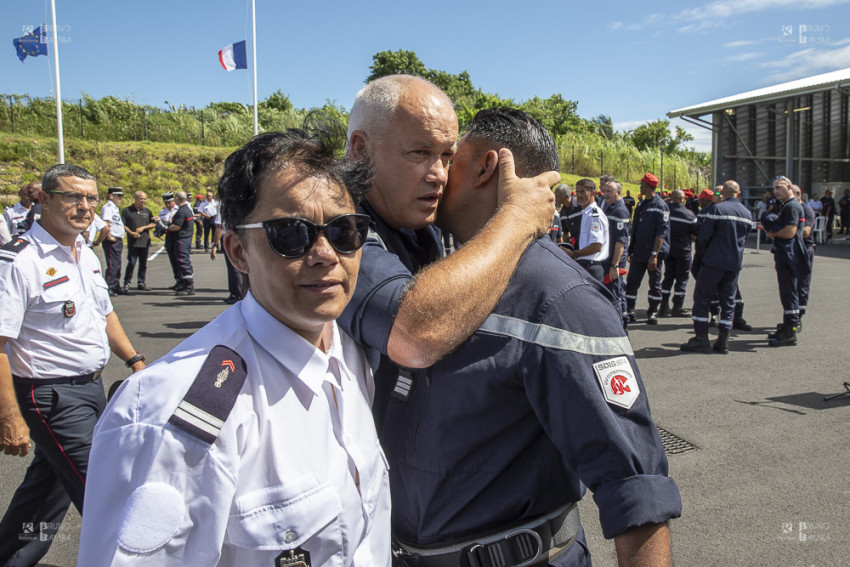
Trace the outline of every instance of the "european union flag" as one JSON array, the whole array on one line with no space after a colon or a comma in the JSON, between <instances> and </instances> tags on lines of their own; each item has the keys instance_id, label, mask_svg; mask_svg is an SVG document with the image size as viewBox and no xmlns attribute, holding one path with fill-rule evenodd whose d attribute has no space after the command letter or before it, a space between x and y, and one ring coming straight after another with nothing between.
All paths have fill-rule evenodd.
<instances>
[{"instance_id":1,"label":"european union flag","mask_svg":"<svg viewBox=\"0 0 850 567\"><path fill-rule=\"evenodd\" d=\"M16 49L19 58L23 63L27 56L48 55L47 47L46 26L40 26L28 34L22 37L13 40L13 44Z\"/></svg>"}]
</instances>

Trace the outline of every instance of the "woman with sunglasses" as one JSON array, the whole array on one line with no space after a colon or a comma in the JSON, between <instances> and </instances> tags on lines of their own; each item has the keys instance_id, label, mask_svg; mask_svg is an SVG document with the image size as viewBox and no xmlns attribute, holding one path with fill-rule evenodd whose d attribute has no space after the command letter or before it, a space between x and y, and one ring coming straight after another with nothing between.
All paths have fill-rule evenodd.
<instances>
[{"instance_id":1,"label":"woman with sunglasses","mask_svg":"<svg viewBox=\"0 0 850 567\"><path fill-rule=\"evenodd\" d=\"M386 462L377 440L370 409L373 387L368 363L359 348L334 323L353 293L369 219L355 213L355 202L368 186L368 166L337 162L329 145L298 130L260 135L229 157L219 187L227 255L249 283L246 297L117 391L95 433L79 554L80 565L170 564L189 565L390 565L389 493Z\"/></svg>"}]
</instances>

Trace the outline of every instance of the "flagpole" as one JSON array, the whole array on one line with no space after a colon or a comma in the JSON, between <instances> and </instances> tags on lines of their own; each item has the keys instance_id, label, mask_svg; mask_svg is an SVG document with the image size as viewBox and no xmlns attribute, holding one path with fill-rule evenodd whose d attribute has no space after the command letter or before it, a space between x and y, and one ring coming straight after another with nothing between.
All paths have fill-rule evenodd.
<instances>
[{"instance_id":1,"label":"flagpole","mask_svg":"<svg viewBox=\"0 0 850 567\"><path fill-rule=\"evenodd\" d=\"M58 150L58 160L60 164L65 164L64 150L63 124L61 102L61 91L59 67L59 55L56 18L55 0L51 0L52 28L52 32L54 63L54 72L56 80L56 102L57 124Z\"/></svg>"},{"instance_id":2,"label":"flagpole","mask_svg":"<svg viewBox=\"0 0 850 567\"><path fill-rule=\"evenodd\" d=\"M258 134L258 120L257 97L257 59L256 36L256 25L255 4L255 0L252 0L252 51L253 73L253 132L255 136Z\"/></svg>"}]
</instances>

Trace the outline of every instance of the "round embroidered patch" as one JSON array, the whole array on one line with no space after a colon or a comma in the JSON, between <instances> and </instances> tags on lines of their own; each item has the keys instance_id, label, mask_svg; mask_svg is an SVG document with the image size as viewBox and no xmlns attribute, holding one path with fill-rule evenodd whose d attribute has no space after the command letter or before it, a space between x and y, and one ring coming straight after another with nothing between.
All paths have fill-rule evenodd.
<instances>
[{"instance_id":1,"label":"round embroidered patch","mask_svg":"<svg viewBox=\"0 0 850 567\"><path fill-rule=\"evenodd\" d=\"M176 489L164 483L148 483L134 490L124 507L118 529L117 543L125 550L134 553L149 553L162 547L172 539L179 529L185 513L184 499Z\"/></svg>"}]
</instances>

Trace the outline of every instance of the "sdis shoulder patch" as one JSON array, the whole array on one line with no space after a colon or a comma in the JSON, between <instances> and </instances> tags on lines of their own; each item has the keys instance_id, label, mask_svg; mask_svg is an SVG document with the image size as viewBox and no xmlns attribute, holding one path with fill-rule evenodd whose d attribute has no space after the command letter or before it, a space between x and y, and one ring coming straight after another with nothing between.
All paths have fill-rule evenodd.
<instances>
[{"instance_id":1,"label":"sdis shoulder patch","mask_svg":"<svg viewBox=\"0 0 850 567\"><path fill-rule=\"evenodd\" d=\"M593 364L593 369L601 387L604 398L610 404L630 409L640 394L640 390L635 373L627 357L623 356L610 359Z\"/></svg>"},{"instance_id":2,"label":"sdis shoulder patch","mask_svg":"<svg viewBox=\"0 0 850 567\"><path fill-rule=\"evenodd\" d=\"M237 399L247 376L247 369L243 358L234 351L224 345L217 345L211 350L200 371L173 415L169 419L169 423L207 443L212 444L223 426Z\"/></svg>"},{"instance_id":3,"label":"sdis shoulder patch","mask_svg":"<svg viewBox=\"0 0 850 567\"><path fill-rule=\"evenodd\" d=\"M10 261L14 261L19 252L31 243L28 240L20 238L16 238L5 244L0 250L0 260Z\"/></svg>"}]
</instances>

